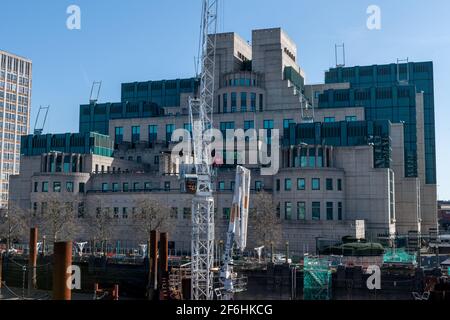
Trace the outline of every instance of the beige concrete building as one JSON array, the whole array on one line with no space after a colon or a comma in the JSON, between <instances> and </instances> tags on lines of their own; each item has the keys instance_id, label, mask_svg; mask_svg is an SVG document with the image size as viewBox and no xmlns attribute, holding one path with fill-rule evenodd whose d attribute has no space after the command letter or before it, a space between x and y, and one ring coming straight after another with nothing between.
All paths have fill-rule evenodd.
<instances>
[{"instance_id":1,"label":"beige concrete building","mask_svg":"<svg viewBox=\"0 0 450 320\"><path fill-rule=\"evenodd\" d=\"M272 199L282 226L282 242L289 241L291 250L299 253L314 252L319 238L338 242L344 236L363 235L374 240L420 229L425 233L436 225L436 186L425 179L424 95L411 86L390 85L390 94L377 94L381 89L374 87L362 93L350 81L309 85L305 84L305 74L299 65L296 45L282 29L253 30L252 44L248 43L234 33L218 34L217 39L216 96L214 127L224 132L228 129L266 129L265 141L270 141L275 129L280 131L279 149L274 150L281 166L275 175L261 175L262 164L246 164L252 171L252 195L264 190ZM80 135L93 131L109 135L115 144L110 153L99 154L86 147L83 152L73 146L73 136L64 137L64 148L56 148L52 137L28 136L22 151L22 173L11 180L12 194L10 203L38 213L48 194L53 194L65 201L74 197L86 216L106 207L114 218L116 231L114 239L136 244L142 241L136 233L136 222L133 218L142 200L156 200L171 209L172 240L176 249L190 251L190 214L191 198L179 176L180 168L170 159L170 150L177 144L169 141L176 128L189 130L188 97L197 94L198 83L194 78L122 84L122 102L113 104L93 104L80 106ZM215 184L217 239L224 239L231 205L234 176L234 163L216 166ZM407 122L374 114L372 104L387 98L391 99L384 105L394 110L404 102L412 116ZM306 100L314 112L305 117L301 106ZM253 234L249 232L249 249L256 245ZM38 149L34 141L45 139L45 147ZM409 145L417 152L417 158L410 158ZM79 240L85 240L92 236L80 231ZM79 218L80 225L87 224L82 213ZM412 175L409 168L418 169ZM414 136L409 132L412 125ZM391 94L400 99L389 98ZM250 201L251 209L256 205Z\"/></svg>"}]
</instances>

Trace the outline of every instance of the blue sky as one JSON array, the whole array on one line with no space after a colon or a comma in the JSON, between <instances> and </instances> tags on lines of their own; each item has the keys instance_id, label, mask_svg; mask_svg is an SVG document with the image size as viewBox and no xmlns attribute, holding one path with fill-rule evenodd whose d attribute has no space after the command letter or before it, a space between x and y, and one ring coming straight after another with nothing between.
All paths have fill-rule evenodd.
<instances>
[{"instance_id":1,"label":"blue sky","mask_svg":"<svg viewBox=\"0 0 450 320\"><path fill-rule=\"evenodd\" d=\"M191 77L194 73L194 57L197 53L201 0L48 0L0 0L1 15L0 24L0 48L33 59L32 127L39 105L52 105L45 132L77 132L79 104L88 102L92 81L103 80L100 101L120 101L120 84L124 82ZM408 58L412 61L433 61L435 73L436 123L439 198L450 199L450 168L446 162L450 157L450 149L446 143L450 138L450 110L447 106L450 99L450 2L446 0L425 1L421 0L348 0L344 1L326 0L222 0L219 31L235 31L245 39L251 40L251 30L257 28L282 27L298 45L298 62L306 72L308 83L323 82L324 71L334 65L334 44L344 42L346 46L347 65L360 65L395 62L397 58ZM381 8L382 28L378 31L371 31L366 28L366 9L373 3ZM66 9L71 3L81 7L81 30L67 30L66 25Z\"/></svg>"}]
</instances>

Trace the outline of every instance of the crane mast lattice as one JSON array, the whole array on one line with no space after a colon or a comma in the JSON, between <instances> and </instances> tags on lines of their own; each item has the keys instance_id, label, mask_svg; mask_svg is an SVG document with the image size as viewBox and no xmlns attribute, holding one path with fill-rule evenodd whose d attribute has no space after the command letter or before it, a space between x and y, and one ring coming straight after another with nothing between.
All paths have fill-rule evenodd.
<instances>
[{"instance_id":1,"label":"crane mast lattice","mask_svg":"<svg viewBox=\"0 0 450 320\"><path fill-rule=\"evenodd\" d=\"M212 161L211 150L211 134L209 130L213 128L213 114L216 38L217 22L218 0L203 0L200 42L201 59L200 88L200 94L198 98L190 98L189 103L189 112L192 129L195 171L197 180L196 193L192 201L192 235L191 250L192 260L191 299L196 300L213 300L213 274L212 270L214 261L214 199L212 193L211 168Z\"/></svg>"}]
</instances>

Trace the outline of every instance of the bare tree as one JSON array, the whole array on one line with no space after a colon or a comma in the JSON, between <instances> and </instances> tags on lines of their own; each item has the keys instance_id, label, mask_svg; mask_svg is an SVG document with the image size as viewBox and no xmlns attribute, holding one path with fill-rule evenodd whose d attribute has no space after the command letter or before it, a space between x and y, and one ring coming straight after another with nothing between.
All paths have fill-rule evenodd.
<instances>
[{"instance_id":1,"label":"bare tree","mask_svg":"<svg viewBox=\"0 0 450 320\"><path fill-rule=\"evenodd\" d=\"M112 217L109 208L96 207L88 211L87 221L89 225L88 229L89 229L90 240L92 241L91 249L93 250L96 246L97 243L100 243L102 253L108 241L112 238L114 226Z\"/></svg>"},{"instance_id":2,"label":"bare tree","mask_svg":"<svg viewBox=\"0 0 450 320\"><path fill-rule=\"evenodd\" d=\"M277 214L277 207L274 203L272 195L266 192L259 192L252 197L251 202L254 203L254 209L249 211L249 234L254 240L257 246L266 246L264 247L269 248L272 242L275 246L281 242L282 236L282 230L281 221Z\"/></svg>"},{"instance_id":3,"label":"bare tree","mask_svg":"<svg viewBox=\"0 0 450 320\"><path fill-rule=\"evenodd\" d=\"M75 211L73 206L77 203L75 198L72 198L68 201L63 202L56 196L48 196L43 198L41 204L41 212L36 214L36 219L37 223L43 231L53 243L58 241L71 240L73 239L79 229L78 222L76 217L84 214L79 210Z\"/></svg>"},{"instance_id":4,"label":"bare tree","mask_svg":"<svg viewBox=\"0 0 450 320\"><path fill-rule=\"evenodd\" d=\"M22 240L26 239L30 224L30 218L28 213L23 210L19 208L14 207L11 207L0 212L0 239L6 239L6 246L8 250L11 246L11 242Z\"/></svg>"},{"instance_id":5,"label":"bare tree","mask_svg":"<svg viewBox=\"0 0 450 320\"><path fill-rule=\"evenodd\" d=\"M137 209L133 216L133 221L137 231L136 235L139 241L143 241L144 240L149 241L150 236L150 232L154 230L168 232L172 231L173 224L170 223L170 208L162 204L155 200L144 200L138 203Z\"/></svg>"}]
</instances>

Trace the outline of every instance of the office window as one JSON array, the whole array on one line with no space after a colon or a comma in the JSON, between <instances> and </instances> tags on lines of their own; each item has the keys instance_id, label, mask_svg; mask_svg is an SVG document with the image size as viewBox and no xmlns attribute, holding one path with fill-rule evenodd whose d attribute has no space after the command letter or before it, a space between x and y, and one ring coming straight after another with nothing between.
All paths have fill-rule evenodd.
<instances>
[{"instance_id":1,"label":"office window","mask_svg":"<svg viewBox=\"0 0 450 320\"><path fill-rule=\"evenodd\" d=\"M155 156L154 159L154 163L155 165L159 165L159 156Z\"/></svg>"},{"instance_id":2,"label":"office window","mask_svg":"<svg viewBox=\"0 0 450 320\"><path fill-rule=\"evenodd\" d=\"M338 202L338 220L340 220L340 222L343 218L342 214L343 210L343 207L342 202Z\"/></svg>"},{"instance_id":3,"label":"office window","mask_svg":"<svg viewBox=\"0 0 450 320\"><path fill-rule=\"evenodd\" d=\"M297 181L297 190L304 190L306 189L306 185L305 180L304 178L298 178Z\"/></svg>"},{"instance_id":4,"label":"office window","mask_svg":"<svg viewBox=\"0 0 450 320\"><path fill-rule=\"evenodd\" d=\"M318 178L312 178L312 190L316 190L314 191L320 190L320 179Z\"/></svg>"},{"instance_id":5,"label":"office window","mask_svg":"<svg viewBox=\"0 0 450 320\"><path fill-rule=\"evenodd\" d=\"M70 160L71 156L67 155L65 157L64 155L63 166L63 171L66 173L70 172Z\"/></svg>"},{"instance_id":6,"label":"office window","mask_svg":"<svg viewBox=\"0 0 450 320\"><path fill-rule=\"evenodd\" d=\"M338 179L337 181L337 185L338 191L342 191L342 179Z\"/></svg>"},{"instance_id":7,"label":"office window","mask_svg":"<svg viewBox=\"0 0 450 320\"><path fill-rule=\"evenodd\" d=\"M306 203L304 202L297 202L297 220L305 220L306 218Z\"/></svg>"},{"instance_id":8,"label":"office window","mask_svg":"<svg viewBox=\"0 0 450 320\"><path fill-rule=\"evenodd\" d=\"M259 111L262 112L263 110L263 94L259 94Z\"/></svg>"},{"instance_id":9,"label":"office window","mask_svg":"<svg viewBox=\"0 0 450 320\"><path fill-rule=\"evenodd\" d=\"M247 112L247 93L245 92L241 92L241 112Z\"/></svg>"},{"instance_id":10,"label":"office window","mask_svg":"<svg viewBox=\"0 0 450 320\"><path fill-rule=\"evenodd\" d=\"M220 131L221 131L224 138L226 137L227 130L231 130L235 128L235 123L233 122L220 122Z\"/></svg>"},{"instance_id":11,"label":"office window","mask_svg":"<svg viewBox=\"0 0 450 320\"><path fill-rule=\"evenodd\" d=\"M321 167L323 167L323 148L318 148L317 153L317 159L316 166L320 168Z\"/></svg>"},{"instance_id":12,"label":"office window","mask_svg":"<svg viewBox=\"0 0 450 320\"><path fill-rule=\"evenodd\" d=\"M122 209L122 218L124 219L128 219L128 208L124 207Z\"/></svg>"},{"instance_id":13,"label":"office window","mask_svg":"<svg viewBox=\"0 0 450 320\"><path fill-rule=\"evenodd\" d=\"M133 185L133 189L134 191L138 191L139 189L139 182L134 182Z\"/></svg>"},{"instance_id":14,"label":"office window","mask_svg":"<svg viewBox=\"0 0 450 320\"><path fill-rule=\"evenodd\" d=\"M285 191L291 191L292 189L292 182L290 178L286 178L288 179L285 179Z\"/></svg>"},{"instance_id":15,"label":"office window","mask_svg":"<svg viewBox=\"0 0 450 320\"><path fill-rule=\"evenodd\" d=\"M312 202L312 220L320 220L320 202Z\"/></svg>"},{"instance_id":16,"label":"office window","mask_svg":"<svg viewBox=\"0 0 450 320\"><path fill-rule=\"evenodd\" d=\"M280 191L280 187L281 189L280 184L280 179L277 179L276 182L276 191Z\"/></svg>"},{"instance_id":17,"label":"office window","mask_svg":"<svg viewBox=\"0 0 450 320\"><path fill-rule=\"evenodd\" d=\"M178 219L178 208L176 207L172 207L170 213L170 218L173 219Z\"/></svg>"},{"instance_id":18,"label":"office window","mask_svg":"<svg viewBox=\"0 0 450 320\"><path fill-rule=\"evenodd\" d=\"M185 207L183 210L183 219L187 219L186 220L191 218L191 208L189 207Z\"/></svg>"},{"instance_id":19,"label":"office window","mask_svg":"<svg viewBox=\"0 0 450 320\"><path fill-rule=\"evenodd\" d=\"M41 215L43 215L47 213L47 209L48 207L47 202L42 202L41 205Z\"/></svg>"},{"instance_id":20,"label":"office window","mask_svg":"<svg viewBox=\"0 0 450 320\"><path fill-rule=\"evenodd\" d=\"M78 218L84 218L85 216L85 207L84 202L79 202L78 205Z\"/></svg>"},{"instance_id":21,"label":"office window","mask_svg":"<svg viewBox=\"0 0 450 320\"><path fill-rule=\"evenodd\" d=\"M258 192L262 190L262 182L260 181L255 181L255 190Z\"/></svg>"},{"instance_id":22,"label":"office window","mask_svg":"<svg viewBox=\"0 0 450 320\"><path fill-rule=\"evenodd\" d=\"M102 208L100 207L96 207L96 217L98 220L101 216L102 212Z\"/></svg>"},{"instance_id":23,"label":"office window","mask_svg":"<svg viewBox=\"0 0 450 320\"><path fill-rule=\"evenodd\" d=\"M357 117L355 116L346 116L345 119L345 121L350 122L357 121Z\"/></svg>"},{"instance_id":24,"label":"office window","mask_svg":"<svg viewBox=\"0 0 450 320\"><path fill-rule=\"evenodd\" d=\"M250 96L250 102L251 102L250 104L251 112L255 112L256 110L256 93L251 93Z\"/></svg>"},{"instance_id":25,"label":"office window","mask_svg":"<svg viewBox=\"0 0 450 320\"><path fill-rule=\"evenodd\" d=\"M316 163L315 162L315 150L314 148L310 148L309 151L309 167L310 167L314 168Z\"/></svg>"},{"instance_id":26,"label":"office window","mask_svg":"<svg viewBox=\"0 0 450 320\"><path fill-rule=\"evenodd\" d=\"M66 192L70 192L70 193L74 192L74 183L72 182L66 182Z\"/></svg>"},{"instance_id":27,"label":"office window","mask_svg":"<svg viewBox=\"0 0 450 320\"><path fill-rule=\"evenodd\" d=\"M151 189L151 183L149 182L145 182L144 185L144 190L146 191L150 191Z\"/></svg>"},{"instance_id":28,"label":"office window","mask_svg":"<svg viewBox=\"0 0 450 320\"><path fill-rule=\"evenodd\" d=\"M246 131L250 129L254 129L254 121L252 120L248 120L250 121L244 121L244 131Z\"/></svg>"},{"instance_id":29,"label":"office window","mask_svg":"<svg viewBox=\"0 0 450 320\"><path fill-rule=\"evenodd\" d=\"M327 220L332 220L334 219L333 214L334 216L333 211L333 202L327 202Z\"/></svg>"},{"instance_id":30,"label":"office window","mask_svg":"<svg viewBox=\"0 0 450 320\"><path fill-rule=\"evenodd\" d=\"M123 127L115 127L115 143L118 144L122 143L123 141Z\"/></svg>"},{"instance_id":31,"label":"office window","mask_svg":"<svg viewBox=\"0 0 450 320\"><path fill-rule=\"evenodd\" d=\"M225 182L221 181L218 183L218 190L220 191L224 191L225 189Z\"/></svg>"},{"instance_id":32,"label":"office window","mask_svg":"<svg viewBox=\"0 0 450 320\"><path fill-rule=\"evenodd\" d=\"M114 192L118 192L119 190L119 184L117 183L113 183L112 186L112 191Z\"/></svg>"},{"instance_id":33,"label":"office window","mask_svg":"<svg viewBox=\"0 0 450 320\"><path fill-rule=\"evenodd\" d=\"M172 135L175 130L175 125L173 124L167 124L166 127L166 142L170 142L172 137Z\"/></svg>"},{"instance_id":34,"label":"office window","mask_svg":"<svg viewBox=\"0 0 450 320\"><path fill-rule=\"evenodd\" d=\"M102 183L102 192L107 192L108 190L108 183Z\"/></svg>"},{"instance_id":35,"label":"office window","mask_svg":"<svg viewBox=\"0 0 450 320\"><path fill-rule=\"evenodd\" d=\"M263 123L263 128L267 130L267 133L266 142L269 146L270 145L272 140L272 129L274 129L274 121L272 120L264 120Z\"/></svg>"},{"instance_id":36,"label":"office window","mask_svg":"<svg viewBox=\"0 0 450 320\"><path fill-rule=\"evenodd\" d=\"M33 216L36 216L38 208L38 204L37 202L33 202Z\"/></svg>"},{"instance_id":37,"label":"office window","mask_svg":"<svg viewBox=\"0 0 450 320\"><path fill-rule=\"evenodd\" d=\"M34 182L34 192L38 192L38 182Z\"/></svg>"},{"instance_id":38,"label":"office window","mask_svg":"<svg viewBox=\"0 0 450 320\"><path fill-rule=\"evenodd\" d=\"M48 192L48 182L42 182L42 192Z\"/></svg>"},{"instance_id":39,"label":"office window","mask_svg":"<svg viewBox=\"0 0 450 320\"><path fill-rule=\"evenodd\" d=\"M303 168L307 167L308 163L307 150L306 148L302 148L300 151L300 167Z\"/></svg>"},{"instance_id":40,"label":"office window","mask_svg":"<svg viewBox=\"0 0 450 320\"><path fill-rule=\"evenodd\" d=\"M62 155L57 155L56 160L56 172L62 172Z\"/></svg>"},{"instance_id":41,"label":"office window","mask_svg":"<svg viewBox=\"0 0 450 320\"><path fill-rule=\"evenodd\" d=\"M221 97L219 94L217 97L217 108L219 113L222 111L220 111L221 109Z\"/></svg>"},{"instance_id":42,"label":"office window","mask_svg":"<svg viewBox=\"0 0 450 320\"><path fill-rule=\"evenodd\" d=\"M113 211L114 213L113 217L116 219L120 218L119 217L119 209L118 207L114 207Z\"/></svg>"},{"instance_id":43,"label":"office window","mask_svg":"<svg viewBox=\"0 0 450 320\"><path fill-rule=\"evenodd\" d=\"M234 191L235 185L235 181L231 181L230 183L230 187L232 191Z\"/></svg>"},{"instance_id":44,"label":"office window","mask_svg":"<svg viewBox=\"0 0 450 320\"><path fill-rule=\"evenodd\" d=\"M227 113L228 111L228 94L224 93L226 94L223 94L223 113Z\"/></svg>"},{"instance_id":45,"label":"office window","mask_svg":"<svg viewBox=\"0 0 450 320\"><path fill-rule=\"evenodd\" d=\"M280 219L281 215L280 203L278 203L276 209L276 213L278 219L279 217Z\"/></svg>"},{"instance_id":46,"label":"office window","mask_svg":"<svg viewBox=\"0 0 450 320\"><path fill-rule=\"evenodd\" d=\"M295 122L294 121L293 119L284 119L283 122L283 129L288 129L290 124Z\"/></svg>"},{"instance_id":47,"label":"office window","mask_svg":"<svg viewBox=\"0 0 450 320\"><path fill-rule=\"evenodd\" d=\"M79 187L78 185L79 189L79 193L84 193L85 191L85 183L79 183Z\"/></svg>"},{"instance_id":48,"label":"office window","mask_svg":"<svg viewBox=\"0 0 450 320\"><path fill-rule=\"evenodd\" d=\"M53 192L61 192L61 182L53 182Z\"/></svg>"},{"instance_id":49,"label":"office window","mask_svg":"<svg viewBox=\"0 0 450 320\"><path fill-rule=\"evenodd\" d=\"M231 212L230 208L223 208L223 213L222 218L225 220L229 220L230 218L230 212Z\"/></svg>"},{"instance_id":50,"label":"office window","mask_svg":"<svg viewBox=\"0 0 450 320\"><path fill-rule=\"evenodd\" d=\"M170 181L165 181L164 184L164 190L166 191L170 191L171 187Z\"/></svg>"},{"instance_id":51,"label":"office window","mask_svg":"<svg viewBox=\"0 0 450 320\"><path fill-rule=\"evenodd\" d=\"M292 203L290 202L285 202L285 220L292 220Z\"/></svg>"},{"instance_id":52,"label":"office window","mask_svg":"<svg viewBox=\"0 0 450 320\"><path fill-rule=\"evenodd\" d=\"M149 139L149 143L153 143L157 141L157 125L149 125L148 128Z\"/></svg>"},{"instance_id":53,"label":"office window","mask_svg":"<svg viewBox=\"0 0 450 320\"><path fill-rule=\"evenodd\" d=\"M328 178L326 180L326 190L328 191L332 191L333 189L333 180Z\"/></svg>"},{"instance_id":54,"label":"office window","mask_svg":"<svg viewBox=\"0 0 450 320\"><path fill-rule=\"evenodd\" d=\"M325 123L335 122L335 117L325 117L324 120Z\"/></svg>"},{"instance_id":55,"label":"office window","mask_svg":"<svg viewBox=\"0 0 450 320\"><path fill-rule=\"evenodd\" d=\"M129 190L129 184L125 182L122 184L122 191L124 192L128 192Z\"/></svg>"},{"instance_id":56,"label":"office window","mask_svg":"<svg viewBox=\"0 0 450 320\"><path fill-rule=\"evenodd\" d=\"M237 106L237 94L236 92L232 92L231 95L231 111L232 113L236 112Z\"/></svg>"},{"instance_id":57,"label":"office window","mask_svg":"<svg viewBox=\"0 0 450 320\"><path fill-rule=\"evenodd\" d=\"M184 123L183 126L183 128L187 131L192 134L192 127L191 123Z\"/></svg>"},{"instance_id":58,"label":"office window","mask_svg":"<svg viewBox=\"0 0 450 320\"><path fill-rule=\"evenodd\" d=\"M135 143L140 141L140 126L132 126L132 143Z\"/></svg>"}]
</instances>

